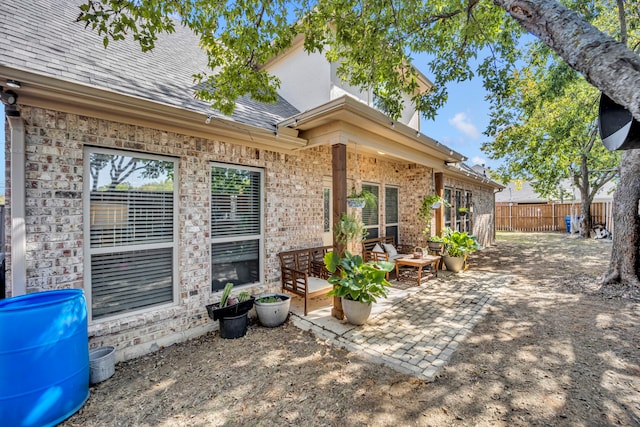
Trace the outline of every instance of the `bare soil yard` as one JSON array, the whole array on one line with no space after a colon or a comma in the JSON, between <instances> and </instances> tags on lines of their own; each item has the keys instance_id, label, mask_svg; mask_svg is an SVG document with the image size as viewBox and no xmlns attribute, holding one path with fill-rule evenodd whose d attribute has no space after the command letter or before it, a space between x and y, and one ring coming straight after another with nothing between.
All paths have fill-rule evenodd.
<instances>
[{"instance_id":1,"label":"bare soil yard","mask_svg":"<svg viewBox=\"0 0 640 427\"><path fill-rule=\"evenodd\" d=\"M285 425L300 426L551 426L640 425L640 289L600 288L598 282L609 260L611 242L577 239L566 234L500 233L497 245L472 256L471 271L503 272L513 278L502 291L484 319L476 327L435 380L430 383L360 359L358 355L327 345L289 323L271 330L252 324L246 338L224 341L216 332L116 366L116 375L91 389L91 397L82 409L62 425L67 426L259 426Z\"/></svg>"}]
</instances>

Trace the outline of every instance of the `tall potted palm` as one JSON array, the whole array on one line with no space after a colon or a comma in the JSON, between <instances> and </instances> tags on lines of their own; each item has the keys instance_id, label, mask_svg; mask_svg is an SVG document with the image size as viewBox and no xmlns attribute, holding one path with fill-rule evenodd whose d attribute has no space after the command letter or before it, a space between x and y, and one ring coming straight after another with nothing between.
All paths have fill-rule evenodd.
<instances>
[{"instance_id":1,"label":"tall potted palm","mask_svg":"<svg viewBox=\"0 0 640 427\"><path fill-rule=\"evenodd\" d=\"M388 295L387 287L392 285L386 280L386 274L394 268L394 264L386 261L373 261L365 262L360 255L353 255L346 249L342 255L335 252L328 252L324 258L324 263L331 275L328 280L334 287L328 295L341 297L344 314L349 322L356 325L363 325L370 316L372 305L378 298L382 298ZM336 225L336 238L340 243L345 244L357 239L362 239L366 233L364 226L360 220L353 215L344 214L341 219Z\"/></svg>"}]
</instances>

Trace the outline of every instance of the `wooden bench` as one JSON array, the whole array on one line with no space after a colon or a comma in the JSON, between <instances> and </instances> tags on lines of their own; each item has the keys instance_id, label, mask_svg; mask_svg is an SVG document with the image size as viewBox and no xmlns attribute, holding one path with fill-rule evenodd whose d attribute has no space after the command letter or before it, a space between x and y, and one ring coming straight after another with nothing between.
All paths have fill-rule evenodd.
<instances>
[{"instance_id":1,"label":"wooden bench","mask_svg":"<svg viewBox=\"0 0 640 427\"><path fill-rule=\"evenodd\" d=\"M328 251L332 250L332 246L323 246L282 252L278 254L281 264L281 276L282 290L298 295L304 298L304 315L306 316L308 312L308 302L311 297L326 295L332 289L332 285L326 282L330 275L324 264L324 256Z\"/></svg>"},{"instance_id":2,"label":"wooden bench","mask_svg":"<svg viewBox=\"0 0 640 427\"><path fill-rule=\"evenodd\" d=\"M384 236L375 238L367 239L362 242L362 255L365 262L372 260L377 261L387 261L392 262L396 259L401 258L407 255L413 253L413 246L411 247L402 244L396 245L394 236ZM398 253L396 254L390 254L384 245L392 245ZM377 243L382 251L373 251Z\"/></svg>"}]
</instances>

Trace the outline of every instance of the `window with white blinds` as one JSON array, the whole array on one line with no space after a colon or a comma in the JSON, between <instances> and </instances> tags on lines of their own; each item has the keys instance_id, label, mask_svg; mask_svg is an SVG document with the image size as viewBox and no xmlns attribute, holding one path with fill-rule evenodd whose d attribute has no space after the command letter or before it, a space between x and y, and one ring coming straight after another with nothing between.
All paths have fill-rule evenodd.
<instances>
[{"instance_id":1,"label":"window with white blinds","mask_svg":"<svg viewBox=\"0 0 640 427\"><path fill-rule=\"evenodd\" d=\"M384 202L385 208L385 236L394 236L396 243L399 243L399 229L398 188L390 186L385 186L385 198Z\"/></svg>"},{"instance_id":2,"label":"window with white blinds","mask_svg":"<svg viewBox=\"0 0 640 427\"><path fill-rule=\"evenodd\" d=\"M87 287L91 303L91 316L93 320L173 302L175 297L175 278L176 237L175 229L176 207L174 176L176 169L176 160L140 154L93 148L85 148L85 175L91 177L85 181L85 193L90 197L85 202L85 235L89 236L87 274Z\"/></svg>"},{"instance_id":3,"label":"window with white blinds","mask_svg":"<svg viewBox=\"0 0 640 427\"><path fill-rule=\"evenodd\" d=\"M229 281L236 286L259 282L262 262L261 251L263 239L263 187L263 173L261 169L214 163L211 168L211 247L212 291L220 291Z\"/></svg>"},{"instance_id":4,"label":"window with white blinds","mask_svg":"<svg viewBox=\"0 0 640 427\"><path fill-rule=\"evenodd\" d=\"M379 237L379 204L380 200L379 187L378 185L370 184L362 184L362 189L370 192L375 195L376 199L376 203L374 207L365 206L362 210L362 220L368 233L367 238L374 238Z\"/></svg>"}]
</instances>

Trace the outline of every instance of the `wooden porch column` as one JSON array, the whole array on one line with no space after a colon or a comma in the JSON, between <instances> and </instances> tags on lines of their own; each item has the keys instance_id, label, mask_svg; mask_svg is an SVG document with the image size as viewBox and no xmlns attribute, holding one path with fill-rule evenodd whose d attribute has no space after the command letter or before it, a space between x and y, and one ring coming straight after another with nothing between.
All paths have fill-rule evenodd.
<instances>
[{"instance_id":1,"label":"wooden porch column","mask_svg":"<svg viewBox=\"0 0 640 427\"><path fill-rule=\"evenodd\" d=\"M435 209L435 230L434 235L442 236L441 230L444 226L444 206L442 203L439 209ZM435 194L441 198L445 197L444 196L444 178L442 172L437 172L439 173L435 173L435 180L434 184L435 186Z\"/></svg>"},{"instance_id":2,"label":"wooden porch column","mask_svg":"<svg viewBox=\"0 0 640 427\"><path fill-rule=\"evenodd\" d=\"M346 212L347 205L346 201L347 193L347 153L346 144L339 143L332 145L332 179L333 207L332 218L335 230L335 225L340 219L343 213ZM342 320L344 316L340 297L333 296L333 301L332 316ZM333 250L340 254L345 250L344 245L337 243L334 234L333 239Z\"/></svg>"}]
</instances>

